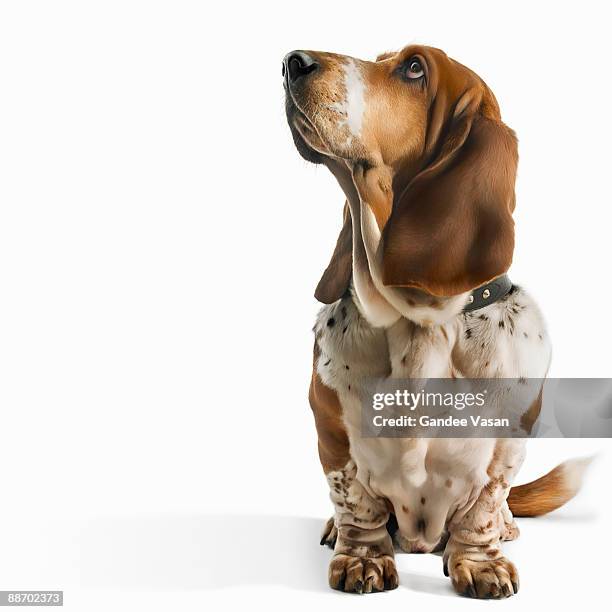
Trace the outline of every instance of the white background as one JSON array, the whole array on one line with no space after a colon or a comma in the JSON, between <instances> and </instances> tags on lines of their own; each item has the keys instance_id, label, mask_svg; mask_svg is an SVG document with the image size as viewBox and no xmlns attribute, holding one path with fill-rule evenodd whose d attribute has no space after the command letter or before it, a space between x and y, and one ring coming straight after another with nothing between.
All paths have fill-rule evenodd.
<instances>
[{"instance_id":1,"label":"white background","mask_svg":"<svg viewBox=\"0 0 612 612\"><path fill-rule=\"evenodd\" d=\"M603 3L512 3L341 1L261 2L20 2L0 4L0 589L64 589L67 610L217 610L230 606L335 609L475 608L483 604L454 596L438 556L398 555L401 587L392 593L362 598L330 592L325 584L329 551L318 546L318 532L331 507L316 452L316 436L306 397L311 365L311 329L317 306L311 294L334 245L344 198L325 169L307 165L295 152L284 117L281 58L294 48L332 50L365 58L415 42L438 46L479 73L497 94L505 121L519 134L521 159L517 189L517 246L511 278L531 290L547 315L555 350L551 376L611 376L610 281L610 34ZM506 548L522 574L520 595L495 606L594 605L609 594L610 441L533 441L520 480L535 478L567 457L600 452L580 497L546 519L520 521L522 538Z\"/></svg>"}]
</instances>

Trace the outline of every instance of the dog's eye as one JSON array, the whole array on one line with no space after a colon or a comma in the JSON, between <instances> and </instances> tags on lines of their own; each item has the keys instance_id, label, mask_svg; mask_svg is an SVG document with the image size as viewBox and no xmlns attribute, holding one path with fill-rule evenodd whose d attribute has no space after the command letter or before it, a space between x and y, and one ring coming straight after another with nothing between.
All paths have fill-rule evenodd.
<instances>
[{"instance_id":1,"label":"dog's eye","mask_svg":"<svg viewBox=\"0 0 612 612\"><path fill-rule=\"evenodd\" d=\"M424 76L424 72L423 67L421 61L417 58L413 58L408 61L406 72L406 76L410 79L418 79Z\"/></svg>"}]
</instances>

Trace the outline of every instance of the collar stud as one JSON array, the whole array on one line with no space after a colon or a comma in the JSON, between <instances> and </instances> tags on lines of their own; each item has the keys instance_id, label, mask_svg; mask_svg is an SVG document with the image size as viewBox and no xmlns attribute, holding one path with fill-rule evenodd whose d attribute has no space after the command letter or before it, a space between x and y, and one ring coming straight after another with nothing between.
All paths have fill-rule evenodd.
<instances>
[{"instance_id":1,"label":"collar stud","mask_svg":"<svg viewBox=\"0 0 612 612\"><path fill-rule=\"evenodd\" d=\"M468 297L467 302L462 312L468 312L476 310L492 304L506 296L512 288L512 283L506 274L497 278L474 289Z\"/></svg>"}]
</instances>

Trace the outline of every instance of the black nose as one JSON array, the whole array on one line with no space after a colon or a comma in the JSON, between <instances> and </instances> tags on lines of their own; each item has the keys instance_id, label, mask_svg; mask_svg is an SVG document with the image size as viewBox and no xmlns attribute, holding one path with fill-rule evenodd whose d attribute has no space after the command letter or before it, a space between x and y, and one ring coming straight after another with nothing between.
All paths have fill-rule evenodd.
<instances>
[{"instance_id":1,"label":"black nose","mask_svg":"<svg viewBox=\"0 0 612 612\"><path fill-rule=\"evenodd\" d=\"M283 63L282 74L288 82L295 82L300 78L316 70L319 65L310 55L302 51L292 51L285 56Z\"/></svg>"}]
</instances>

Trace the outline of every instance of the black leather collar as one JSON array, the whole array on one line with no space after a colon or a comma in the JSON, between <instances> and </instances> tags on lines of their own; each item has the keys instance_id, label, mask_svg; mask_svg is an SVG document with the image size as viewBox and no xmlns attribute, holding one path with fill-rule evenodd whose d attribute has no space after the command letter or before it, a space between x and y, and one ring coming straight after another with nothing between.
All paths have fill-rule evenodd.
<instances>
[{"instance_id":1,"label":"black leather collar","mask_svg":"<svg viewBox=\"0 0 612 612\"><path fill-rule=\"evenodd\" d=\"M505 274L473 290L470 295L467 305L464 307L463 312L470 312L487 306L499 300L508 294L513 285L508 276Z\"/></svg>"}]
</instances>

